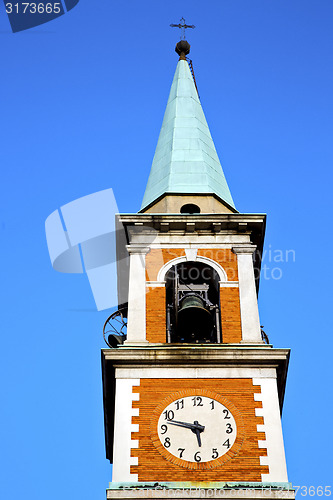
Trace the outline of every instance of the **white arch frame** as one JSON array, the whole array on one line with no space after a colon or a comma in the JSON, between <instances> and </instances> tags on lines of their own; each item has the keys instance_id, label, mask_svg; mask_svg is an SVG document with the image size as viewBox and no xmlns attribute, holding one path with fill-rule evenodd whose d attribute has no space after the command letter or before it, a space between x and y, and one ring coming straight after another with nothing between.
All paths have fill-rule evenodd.
<instances>
[{"instance_id":1,"label":"white arch frame","mask_svg":"<svg viewBox=\"0 0 333 500\"><path fill-rule=\"evenodd\" d=\"M165 282L165 276L168 271L175 265L184 262L199 262L207 264L215 270L219 276L219 282L228 282L227 274L222 266L221 266L215 261L209 258L201 256L196 256L196 258L192 260L187 258L186 256L181 256L183 257L178 257L168 262L162 266L158 273L157 280L159 282Z\"/></svg>"}]
</instances>

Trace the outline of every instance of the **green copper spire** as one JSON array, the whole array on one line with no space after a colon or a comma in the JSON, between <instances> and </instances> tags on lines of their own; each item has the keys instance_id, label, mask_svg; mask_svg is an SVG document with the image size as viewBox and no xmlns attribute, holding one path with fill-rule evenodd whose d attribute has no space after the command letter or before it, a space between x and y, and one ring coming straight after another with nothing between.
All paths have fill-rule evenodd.
<instances>
[{"instance_id":1,"label":"green copper spire","mask_svg":"<svg viewBox=\"0 0 333 500\"><path fill-rule=\"evenodd\" d=\"M201 105L188 63L181 54L174 77L149 177L141 209L142 211L166 194L209 194L214 195L234 211L236 211L231 194L220 163Z\"/></svg>"}]
</instances>

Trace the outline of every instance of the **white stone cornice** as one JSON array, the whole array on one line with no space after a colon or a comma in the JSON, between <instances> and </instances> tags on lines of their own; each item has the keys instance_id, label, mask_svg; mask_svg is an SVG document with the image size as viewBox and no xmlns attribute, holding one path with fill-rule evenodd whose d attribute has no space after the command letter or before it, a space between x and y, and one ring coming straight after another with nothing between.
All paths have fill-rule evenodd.
<instances>
[{"instance_id":1,"label":"white stone cornice","mask_svg":"<svg viewBox=\"0 0 333 500\"><path fill-rule=\"evenodd\" d=\"M145 246L133 245L126 245L126 248L129 254L141 254L145 255L150 251L150 247Z\"/></svg>"},{"instance_id":2,"label":"white stone cornice","mask_svg":"<svg viewBox=\"0 0 333 500\"><path fill-rule=\"evenodd\" d=\"M177 365L184 366L184 359L188 359L188 365L203 366L209 365L228 366L238 364L242 366L280 367L279 375L281 376L283 372L287 370L290 349L278 348L274 348L265 344L255 347L244 347L237 344L233 346L222 344L206 344L202 345L192 344L188 344L164 345L151 345L145 348L133 348L123 345L115 349L102 349L102 354L104 359L118 366L129 365L141 367L155 365L157 360L160 365Z\"/></svg>"},{"instance_id":3,"label":"white stone cornice","mask_svg":"<svg viewBox=\"0 0 333 500\"><path fill-rule=\"evenodd\" d=\"M125 366L121 367L116 367L115 372L116 379L145 379L149 378L158 379L196 379L200 378L207 379L214 379L222 378L226 379L253 378L259 379L264 378L273 378L276 385L276 368L261 368L253 366L246 367L235 364L236 365L227 366L181 367L170 366L158 367L129 367Z\"/></svg>"},{"instance_id":4,"label":"white stone cornice","mask_svg":"<svg viewBox=\"0 0 333 500\"><path fill-rule=\"evenodd\" d=\"M234 246L232 247L232 251L236 254L253 254L257 248L257 246L255 245L243 245L241 246Z\"/></svg>"}]
</instances>

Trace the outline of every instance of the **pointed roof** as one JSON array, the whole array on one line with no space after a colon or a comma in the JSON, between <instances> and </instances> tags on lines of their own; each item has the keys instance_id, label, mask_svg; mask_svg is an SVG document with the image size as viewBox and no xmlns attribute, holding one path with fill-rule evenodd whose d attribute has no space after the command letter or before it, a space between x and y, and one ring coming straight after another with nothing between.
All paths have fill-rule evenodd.
<instances>
[{"instance_id":1,"label":"pointed roof","mask_svg":"<svg viewBox=\"0 0 333 500\"><path fill-rule=\"evenodd\" d=\"M177 65L152 165L150 174L141 208L142 211L166 194L211 194L216 196L234 211L236 211L233 200L218 157L202 108L187 60L180 59Z\"/></svg>"}]
</instances>

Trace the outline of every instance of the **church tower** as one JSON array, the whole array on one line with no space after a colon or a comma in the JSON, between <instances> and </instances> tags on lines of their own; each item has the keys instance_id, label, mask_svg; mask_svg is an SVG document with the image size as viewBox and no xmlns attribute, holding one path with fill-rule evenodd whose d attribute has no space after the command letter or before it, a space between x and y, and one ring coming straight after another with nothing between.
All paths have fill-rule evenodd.
<instances>
[{"instance_id":1,"label":"church tower","mask_svg":"<svg viewBox=\"0 0 333 500\"><path fill-rule=\"evenodd\" d=\"M280 415L282 410L289 355L289 349L274 349L261 332L257 299L266 218L264 214L239 213L235 206L204 115L187 58L190 48L187 41L183 40L175 46L179 57L141 209L137 214L117 215L119 234L117 245L119 303L121 308L106 324L117 318L127 322L127 337L111 335L108 341L110 348L102 350L106 451L113 466L112 481L107 492L107 499L141 497L143 489L150 498L172 496L185 499L190 488L198 498L212 495L231 498L294 498L294 492L288 482Z\"/></svg>"}]
</instances>

